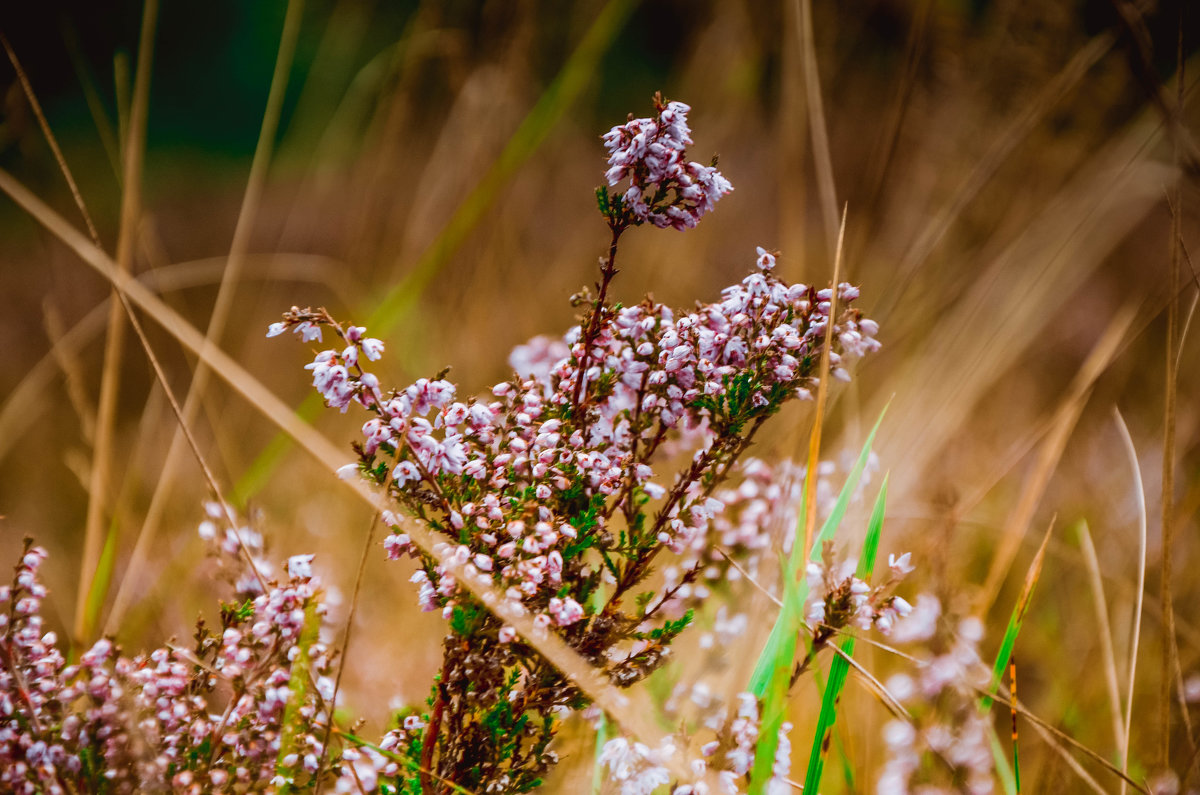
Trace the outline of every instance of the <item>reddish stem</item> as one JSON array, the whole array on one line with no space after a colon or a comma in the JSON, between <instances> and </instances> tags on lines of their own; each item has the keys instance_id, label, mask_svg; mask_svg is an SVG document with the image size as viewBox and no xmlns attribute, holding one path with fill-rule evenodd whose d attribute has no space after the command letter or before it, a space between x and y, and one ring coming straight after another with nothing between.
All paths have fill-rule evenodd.
<instances>
[{"instance_id":1,"label":"reddish stem","mask_svg":"<svg viewBox=\"0 0 1200 795\"><path fill-rule=\"evenodd\" d=\"M599 287L598 296L586 329L581 340L583 351L578 364L578 370L572 400L576 421L581 421L583 416L581 401L586 373L590 364L590 353L591 347L599 330L599 324L605 305L608 286L616 273L615 264L618 240L625 227L620 224L611 225L612 235L607 259L601 266L602 280Z\"/></svg>"},{"instance_id":2,"label":"reddish stem","mask_svg":"<svg viewBox=\"0 0 1200 795\"><path fill-rule=\"evenodd\" d=\"M429 793L435 795L433 766L435 749L438 741L445 703L443 685L439 684L429 723L424 734L419 774L422 792Z\"/></svg>"}]
</instances>

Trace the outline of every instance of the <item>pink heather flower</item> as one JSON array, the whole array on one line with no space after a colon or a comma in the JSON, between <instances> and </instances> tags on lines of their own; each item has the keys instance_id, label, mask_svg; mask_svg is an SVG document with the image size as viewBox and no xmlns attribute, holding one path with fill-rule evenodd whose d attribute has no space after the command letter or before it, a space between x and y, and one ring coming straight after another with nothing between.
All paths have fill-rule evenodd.
<instances>
[{"instance_id":1,"label":"pink heather flower","mask_svg":"<svg viewBox=\"0 0 1200 795\"><path fill-rule=\"evenodd\" d=\"M686 116L691 108L682 102L670 102L660 107L658 119L640 118L615 127L602 137L609 154L609 168L605 176L609 185L614 187L627 178L631 183L621 196L625 210L634 224L649 222L659 227L682 230L694 227L700 218L714 207L719 198L732 190L732 186L714 167L685 161L686 149L692 142Z\"/></svg>"},{"instance_id":2,"label":"pink heather flower","mask_svg":"<svg viewBox=\"0 0 1200 795\"><path fill-rule=\"evenodd\" d=\"M498 640L502 643L506 644L511 642L516 638L517 634L515 628L508 626L502 626L498 633Z\"/></svg>"},{"instance_id":3,"label":"pink heather flower","mask_svg":"<svg viewBox=\"0 0 1200 795\"><path fill-rule=\"evenodd\" d=\"M388 536L383 543L388 560L398 560L412 548L411 539L407 534L394 534Z\"/></svg>"},{"instance_id":4,"label":"pink heather flower","mask_svg":"<svg viewBox=\"0 0 1200 795\"><path fill-rule=\"evenodd\" d=\"M550 614L559 626L568 626L583 618L584 614L582 606L572 598L560 599L556 597L550 600L548 608Z\"/></svg>"}]
</instances>

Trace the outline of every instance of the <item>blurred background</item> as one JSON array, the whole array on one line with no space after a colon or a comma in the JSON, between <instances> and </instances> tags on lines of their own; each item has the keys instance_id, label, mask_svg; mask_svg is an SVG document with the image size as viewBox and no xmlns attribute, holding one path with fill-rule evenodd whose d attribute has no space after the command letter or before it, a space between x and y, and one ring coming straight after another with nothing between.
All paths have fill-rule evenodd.
<instances>
[{"instance_id":1,"label":"blurred background","mask_svg":"<svg viewBox=\"0 0 1200 795\"><path fill-rule=\"evenodd\" d=\"M508 376L507 352L536 334L560 334L575 321L568 297L592 280L608 237L592 197L606 167L599 135L628 115L651 115L654 91L691 104L695 160L716 155L736 190L691 233L639 229L624 238L616 297L629 303L647 292L676 306L711 299L750 268L757 244L778 251L782 276L811 283L830 280L839 218L846 209L843 277L862 286L861 308L880 323L883 347L836 396L825 447L831 459L853 450L890 399L876 452L892 479L884 551L913 550L918 569L906 589L934 591L960 612L984 615L993 654L1045 527L1054 523L1045 570L1017 647L1021 697L1034 712L1111 760L1115 754L1092 580L1077 522L1088 523L1122 683L1128 675L1141 536L1138 491L1144 492L1147 558L1132 771L1161 768L1162 538L1169 528L1177 665L1170 665L1172 694L1200 672L1199 407L1196 344L1186 335L1195 305L1199 154L1194 96L1200 10L1187 3L878 0L851 4L782 2L372 2L361 0L245 3L227 0L158 9L151 61L138 63L141 2L6 4L0 24L59 142L106 251L117 252L129 131L138 132L138 69L149 73L140 204L127 238L132 271L203 332L224 289L219 345L292 407L308 395L307 347L263 336L288 306L322 305L387 340L380 374L395 387L446 368L468 395ZM219 591L195 533L209 489L185 447L168 456L177 425L136 338L127 333L108 369L116 400L111 422L100 411L110 292L106 283L10 199L0 198L0 326L7 362L0 376L0 559L14 561L25 535L51 550L46 573L59 626L76 629L82 564L91 555L102 572L92 589L90 635L112 631L129 651L185 636ZM371 517L322 466L277 438L276 426L216 377L199 394L195 432L219 481L267 537L273 558L310 551L331 589L347 600ZM345 687L350 711L381 727L391 706L422 700L440 658L441 621L417 611L405 564L389 564L371 553ZM85 225L9 59L0 59L0 165L75 226ZM849 688L845 749L871 790L886 713L862 688ZM1029 791L1080 785L1061 758L1030 731L1021 752ZM1168 761L1181 777L1195 758L1196 707L1173 703ZM147 334L177 393L186 394L196 360L148 319ZM797 409L757 454L795 457L812 416ZM363 418L311 409L304 414L348 453ZM590 763L590 739L567 739L563 782ZM799 718L793 746L803 765L813 722ZM868 649L863 660L883 676L896 662ZM1135 476L1114 408L1126 423L1141 472ZM801 717L818 702L806 690L792 709ZM827 792L855 789L830 774ZM112 470L96 478L97 450ZM1172 402L1168 359L1178 363Z\"/></svg>"}]
</instances>

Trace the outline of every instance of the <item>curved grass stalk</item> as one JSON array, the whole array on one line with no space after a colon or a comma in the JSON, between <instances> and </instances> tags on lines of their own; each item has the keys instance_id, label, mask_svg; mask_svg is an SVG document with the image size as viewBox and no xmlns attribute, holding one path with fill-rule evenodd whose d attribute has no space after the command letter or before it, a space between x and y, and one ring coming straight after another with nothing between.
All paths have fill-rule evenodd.
<instances>
[{"instance_id":1,"label":"curved grass stalk","mask_svg":"<svg viewBox=\"0 0 1200 795\"><path fill-rule=\"evenodd\" d=\"M1118 409L1113 408L1114 419L1122 437L1133 477L1134 493L1138 510L1139 532L1138 571L1133 632L1130 645L1124 731L1121 753L1121 773L1126 774L1128 770L1132 725L1132 714L1145 587L1147 535L1147 515L1144 486L1135 446L1128 429ZM1123 779L1120 791L1124 795L1127 784Z\"/></svg>"}]
</instances>

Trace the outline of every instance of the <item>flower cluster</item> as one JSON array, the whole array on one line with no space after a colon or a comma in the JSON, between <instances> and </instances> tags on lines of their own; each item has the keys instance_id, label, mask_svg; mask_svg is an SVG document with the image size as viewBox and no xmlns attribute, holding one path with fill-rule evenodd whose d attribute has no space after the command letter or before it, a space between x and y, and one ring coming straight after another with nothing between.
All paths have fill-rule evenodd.
<instances>
[{"instance_id":1,"label":"flower cluster","mask_svg":"<svg viewBox=\"0 0 1200 795\"><path fill-rule=\"evenodd\" d=\"M357 367L360 355L371 362L382 357L384 346L379 339L365 337L365 327L348 326L342 334L348 344L343 350L325 350L306 368L312 371L314 388L323 396L329 406L338 408L344 413L363 384L351 378L349 368ZM310 321L293 319L300 315L300 310L294 306L290 313L285 314L285 321L272 324L268 331L268 337L281 335L289 327L305 341L323 340L319 324Z\"/></svg>"},{"instance_id":2,"label":"flower cluster","mask_svg":"<svg viewBox=\"0 0 1200 795\"><path fill-rule=\"evenodd\" d=\"M650 301L623 308L596 307L601 317L589 335L582 323L565 335L566 355L549 365L532 360L526 365L543 376L518 377L494 386L491 400L460 399L455 385L443 379L421 379L402 390L384 393L375 375L363 369L368 339L360 326L344 329L323 310L294 309L284 315L283 328L331 327L346 343L344 350L321 350L312 365L319 390L332 407L344 408L354 401L374 415L363 425L360 468L389 489L399 503L446 537L446 555L492 576L496 585L536 614L543 625L569 626L584 618L583 604L593 587L561 594L565 582L595 582L602 569L579 562L588 547L607 549L609 561L664 546L677 553L708 549L709 533L725 504L712 494L716 473L726 474L757 428L787 400L809 397L830 307L830 291L788 284L773 276L774 257L760 250L757 271L724 292L722 300L681 315ZM832 363L843 376L842 359L875 349L875 325L849 307L858 290L843 284ZM423 607L450 615L462 596L451 574L429 560L414 577ZM687 472L670 483L654 478L655 455L668 438L690 430L702 441ZM766 538L754 512L745 516L732 546L761 551ZM417 553L394 514L384 516L395 531L385 543L390 558ZM784 495L764 482L762 488L776 500ZM659 506L655 513L639 510L651 502Z\"/></svg>"},{"instance_id":3,"label":"flower cluster","mask_svg":"<svg viewBox=\"0 0 1200 795\"><path fill-rule=\"evenodd\" d=\"M702 795L711 791L702 779L711 771L715 776L721 795L736 795L747 788L749 774L754 766L756 747L760 732L758 702L751 693L738 694L736 707L731 709L705 689L698 686L692 692L691 702L702 710L703 728L710 738L699 746L699 757L690 760L689 765L698 783L678 785L671 790L672 795ZM648 795L671 780L663 759L678 753L677 746L687 741L684 737L667 736L659 749L652 749L643 744L618 737L607 742L598 761L609 768L612 779L619 782L621 795ZM783 795L791 791L789 781L791 747L789 737L792 725L784 722L779 729L779 741L766 792L770 795Z\"/></svg>"},{"instance_id":4,"label":"flower cluster","mask_svg":"<svg viewBox=\"0 0 1200 795\"><path fill-rule=\"evenodd\" d=\"M993 791L994 769L989 739L991 727L989 714L979 708L979 691L990 683L990 672L980 659L977 649L984 629L976 618L959 621L956 633L946 639L944 651L923 662L915 676L904 673L894 675L886 681L887 690L910 710L910 720L893 720L884 727L884 736L888 757L877 784L878 795L906 795L911 792L936 793L965 792L975 795L986 795ZM925 755L933 755L941 764L932 766L921 763ZM899 627L918 617L914 614Z\"/></svg>"},{"instance_id":5,"label":"flower cluster","mask_svg":"<svg viewBox=\"0 0 1200 795\"><path fill-rule=\"evenodd\" d=\"M58 649L56 633L44 631L40 605L48 592L38 578L38 572L46 557L45 550L28 544L16 569L12 585L0 587L0 789L15 793L64 793L82 771L82 763L77 753L79 719L68 720L71 704L79 695L78 689L67 686L66 663Z\"/></svg>"},{"instance_id":6,"label":"flower cluster","mask_svg":"<svg viewBox=\"0 0 1200 795\"><path fill-rule=\"evenodd\" d=\"M334 696L330 656L316 634L324 609L306 555L290 559L288 579L222 608L220 632L212 632L200 622L192 650L169 646L130 658L122 656L113 641L103 638L82 654L77 665L66 665L53 632L42 632L41 603L47 592L37 577L45 552L28 545L10 586L0 590L0 790L17 793L116 792L169 791L183 793L274 791L286 784L314 784L319 773L338 792L366 776L363 759L370 763L372 780L398 773L395 761L349 748L339 754L325 748L326 727Z\"/></svg>"},{"instance_id":7,"label":"flower cluster","mask_svg":"<svg viewBox=\"0 0 1200 795\"><path fill-rule=\"evenodd\" d=\"M857 561L850 559L836 565L832 559L832 544L827 542L824 548L821 563L809 563L806 571L810 592L805 618L810 624L833 631L849 626L865 631L874 628L887 636L900 618L906 617L914 610L907 601L891 592L896 584L913 569L910 553L889 557L889 578L875 587L854 575Z\"/></svg>"},{"instance_id":8,"label":"flower cluster","mask_svg":"<svg viewBox=\"0 0 1200 795\"><path fill-rule=\"evenodd\" d=\"M640 224L647 221L661 228L688 229L694 227L705 213L711 210L721 197L732 190L731 184L714 167L686 161L686 149L693 143L687 117L690 107L682 102L665 102L659 95L655 101L657 118L630 118L626 124L615 127L602 137L609 155L609 168L605 176L609 186L613 188L628 177L630 186L613 201L616 214L623 214L627 223Z\"/></svg>"}]
</instances>

